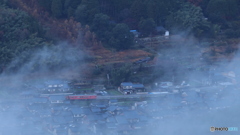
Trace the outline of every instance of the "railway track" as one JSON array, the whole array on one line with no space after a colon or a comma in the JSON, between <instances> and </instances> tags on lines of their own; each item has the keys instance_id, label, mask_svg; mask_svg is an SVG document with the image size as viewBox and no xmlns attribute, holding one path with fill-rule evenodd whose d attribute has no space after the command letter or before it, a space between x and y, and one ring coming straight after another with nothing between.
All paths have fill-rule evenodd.
<instances>
[{"instance_id":1,"label":"railway track","mask_svg":"<svg viewBox=\"0 0 240 135\"><path fill-rule=\"evenodd\" d=\"M132 94L126 95L110 95L96 96L96 99L124 99L139 98L150 98L159 97L163 97L170 94L171 93L166 93L162 92L164 93L152 94L134 94L130 95ZM56 93L52 94L41 94L40 97L48 97L52 95L63 95L67 96L69 95L73 95L73 93Z\"/></svg>"}]
</instances>

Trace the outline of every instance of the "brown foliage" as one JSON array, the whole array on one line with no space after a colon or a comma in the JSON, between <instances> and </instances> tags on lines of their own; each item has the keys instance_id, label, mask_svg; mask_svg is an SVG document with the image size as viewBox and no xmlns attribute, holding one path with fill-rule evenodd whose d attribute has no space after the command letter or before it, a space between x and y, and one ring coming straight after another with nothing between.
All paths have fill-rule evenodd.
<instances>
[{"instance_id":1,"label":"brown foliage","mask_svg":"<svg viewBox=\"0 0 240 135\"><path fill-rule=\"evenodd\" d=\"M39 6L36 0L9 0L13 5L27 12L39 21L39 22L50 29L47 32L48 35L57 37L63 40L66 40L74 45L79 47L83 49L90 54L96 56L97 63L102 64L106 63L104 62L110 63L125 62L129 62L133 61L137 58L147 56L150 54L146 52L141 50L130 50L122 52L116 52L108 50L102 46L101 42L99 42L95 34L96 33L91 32L89 26L87 25L84 27L78 22L75 21L74 18L64 19L58 19L52 18L49 14L49 13ZM81 45L84 43L85 47Z\"/></svg>"},{"instance_id":2,"label":"brown foliage","mask_svg":"<svg viewBox=\"0 0 240 135\"><path fill-rule=\"evenodd\" d=\"M41 23L49 28L49 34L53 35L61 39L66 40L74 44L74 43L79 44L77 40L79 36L79 33L82 32L85 34L84 32L88 32L86 38L93 37L91 32L83 29L80 23L75 21L73 18L71 18L63 20L52 18L53 17L49 16L49 13L39 6L36 0L10 0L11 3L17 7L18 7L27 12L40 21L40 23ZM87 45L96 44L95 42L97 42L96 38L95 38L86 39L86 41Z\"/></svg>"}]
</instances>

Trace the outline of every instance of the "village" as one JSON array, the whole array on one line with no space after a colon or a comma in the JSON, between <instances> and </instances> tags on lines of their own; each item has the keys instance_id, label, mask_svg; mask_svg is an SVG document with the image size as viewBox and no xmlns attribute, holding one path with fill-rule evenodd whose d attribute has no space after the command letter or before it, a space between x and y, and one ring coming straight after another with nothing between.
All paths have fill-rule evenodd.
<instances>
[{"instance_id":1,"label":"village","mask_svg":"<svg viewBox=\"0 0 240 135\"><path fill-rule=\"evenodd\" d=\"M0 114L6 118L14 116L19 121L15 122L8 121L11 124L2 125L0 134L4 134L11 126L19 127L17 131L19 135L38 134L45 135L91 135L96 134L103 135L107 134L116 135L120 135L124 134L131 135L149 133L153 127L157 127L161 123L167 120L172 119L180 118L192 113L197 112L212 113L216 110L228 108L239 102L237 95L239 95L239 90L233 81L234 77L234 73L230 72L222 75L226 82L215 82L210 84L203 81L202 86L194 87L184 81L180 84L176 85L171 82L155 82L151 88L140 83L123 82L115 89L107 89L102 85L93 85L86 81L71 82L64 80L49 80L39 84L26 85L26 90L21 92L19 95L20 98L15 101L0 103ZM76 98L67 98L67 96L76 96ZM196 114L201 116L201 113ZM230 97L228 95L235 95Z\"/></svg>"},{"instance_id":2,"label":"village","mask_svg":"<svg viewBox=\"0 0 240 135\"><path fill-rule=\"evenodd\" d=\"M96 135L126 135L157 134L153 129L158 128L166 122L175 120L176 119L180 120L190 115L200 117L206 115L213 114L217 111L232 107L239 103L239 87L236 73L230 70L223 70L214 66L210 66L200 60L204 59L195 54L190 54L177 57L174 51L165 54L161 51L156 58L144 57L133 62L130 68L131 75L135 76L135 80L119 83L115 87L109 80L113 78L107 74L107 79L104 71L102 74L106 81L99 81L99 78L91 80L87 79L76 79L72 80L66 79L48 79L40 80L40 79L25 81L19 91L14 93L16 96L0 102L0 116L8 121L5 125L1 125L0 135L9 134L9 129L16 127L10 134L23 135ZM154 76L159 77L153 81L151 81ZM164 73L164 75L158 75L159 71ZM166 130L160 129L164 132Z\"/></svg>"}]
</instances>

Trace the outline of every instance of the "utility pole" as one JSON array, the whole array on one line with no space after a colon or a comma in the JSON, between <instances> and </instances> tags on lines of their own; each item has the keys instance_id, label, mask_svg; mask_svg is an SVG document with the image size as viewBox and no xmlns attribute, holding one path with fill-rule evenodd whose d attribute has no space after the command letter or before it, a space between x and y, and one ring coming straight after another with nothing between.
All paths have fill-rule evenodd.
<instances>
[{"instance_id":1,"label":"utility pole","mask_svg":"<svg viewBox=\"0 0 240 135\"><path fill-rule=\"evenodd\" d=\"M107 74L108 84L109 86L109 74Z\"/></svg>"}]
</instances>

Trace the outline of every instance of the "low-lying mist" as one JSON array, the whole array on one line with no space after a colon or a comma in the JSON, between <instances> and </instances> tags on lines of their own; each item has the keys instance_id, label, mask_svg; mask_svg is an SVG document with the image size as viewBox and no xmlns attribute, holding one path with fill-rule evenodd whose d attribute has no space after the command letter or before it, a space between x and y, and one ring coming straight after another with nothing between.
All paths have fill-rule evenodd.
<instances>
[{"instance_id":1,"label":"low-lying mist","mask_svg":"<svg viewBox=\"0 0 240 135\"><path fill-rule=\"evenodd\" d=\"M172 42L172 47L159 50L158 63L154 71L163 70L164 74L155 82L168 81L173 82L174 86L180 86L184 80L189 86L181 88L181 92L170 99L166 98L164 101L154 98L147 102L160 111L155 113L165 113L163 117L158 120L152 120L146 129L142 129L139 135L147 134L152 135L212 135L234 135L240 132L232 132L220 131L210 132L210 127L236 127L240 128L240 119L239 115L240 111L240 103L238 83L240 71L239 66L239 53L236 53L234 58L230 61L224 60L213 63L206 62L202 55L202 48L200 43L194 39L188 39L182 42L175 42L180 39L170 39ZM34 50L25 58L20 57L14 60L5 70L0 77L1 88L0 95L2 97L0 100L0 135L29 135L33 133L46 134L42 129L38 119L26 110L24 104L18 99L19 94L25 87L26 82L35 80L63 78L79 79L85 71L86 63L85 58L87 54L77 48L71 47L66 43L61 43L60 45L45 47L41 49ZM187 100L195 101L196 100L204 100L195 104L187 104L181 101L184 98L182 94L184 91L188 94ZM200 91L204 93L205 97L200 96L191 97L192 92ZM216 78L224 76L224 72L229 80L218 81ZM153 117L154 112L146 110L149 120ZM173 109L168 107L176 104L182 106ZM219 85L225 81L233 84L230 85ZM218 95L218 100L214 100L214 106L211 99ZM229 72L234 73L234 76L228 75ZM25 126L30 124L31 127ZM97 130L105 130L104 128Z\"/></svg>"},{"instance_id":2,"label":"low-lying mist","mask_svg":"<svg viewBox=\"0 0 240 135\"><path fill-rule=\"evenodd\" d=\"M200 42L188 37L181 37L184 39L189 39L182 42L178 39L172 39L172 47L159 49L159 61L158 63L159 67L156 67L155 72L160 69L164 71L164 75L155 81L158 82L164 81L164 78L168 78L165 81L170 81L180 86L183 81L190 85L189 88L184 88L181 90L186 91L187 94L193 91L199 90L205 94L207 98L202 101L203 105L197 104L185 106L184 108L178 109L175 111L181 111L179 117L165 118L154 128L149 128L149 134L160 135L158 134L171 135L192 135L190 134L199 135L206 135L210 134L223 135L234 135L239 133L237 132L232 132L220 131L210 132L210 127L240 127L240 118L238 115L240 112L240 100L239 83L238 85L240 72L239 65L239 52L235 53L233 59L222 59L218 61L210 61L204 58L203 53L207 47L202 47ZM215 101L209 101L216 95L219 99ZM227 82L231 85L220 85L221 82L223 84ZM171 63L164 63L164 61L171 61ZM177 100L169 101L170 102L178 102ZM198 96L192 98L198 100Z\"/></svg>"}]
</instances>

